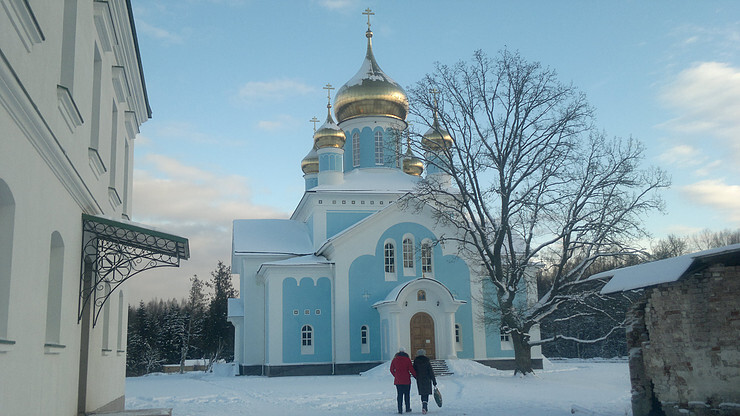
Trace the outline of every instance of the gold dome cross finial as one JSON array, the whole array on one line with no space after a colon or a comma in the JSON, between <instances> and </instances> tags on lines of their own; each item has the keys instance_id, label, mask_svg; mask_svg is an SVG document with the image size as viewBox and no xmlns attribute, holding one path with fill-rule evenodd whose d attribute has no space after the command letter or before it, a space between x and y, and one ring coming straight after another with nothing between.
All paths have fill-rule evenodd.
<instances>
[{"instance_id":1,"label":"gold dome cross finial","mask_svg":"<svg viewBox=\"0 0 740 416\"><path fill-rule=\"evenodd\" d=\"M332 90L336 89L329 83L328 83L322 88L327 90L328 106L329 109L331 106L331 98L330 93L331 95L331 90Z\"/></svg>"},{"instance_id":2,"label":"gold dome cross finial","mask_svg":"<svg viewBox=\"0 0 740 416\"><path fill-rule=\"evenodd\" d=\"M362 14L367 16L368 21L367 22L368 27L368 31L370 31L371 24L370 20L370 16L375 14L370 8L366 8L364 12Z\"/></svg>"},{"instance_id":3,"label":"gold dome cross finial","mask_svg":"<svg viewBox=\"0 0 740 416\"><path fill-rule=\"evenodd\" d=\"M316 123L321 121L315 116L308 122L312 122L313 124L313 128L315 134L316 131Z\"/></svg>"},{"instance_id":4,"label":"gold dome cross finial","mask_svg":"<svg viewBox=\"0 0 740 416\"><path fill-rule=\"evenodd\" d=\"M438 109L438 97L440 93L440 91L435 88L433 88L428 91L433 95L434 103L434 107L435 113Z\"/></svg>"}]
</instances>

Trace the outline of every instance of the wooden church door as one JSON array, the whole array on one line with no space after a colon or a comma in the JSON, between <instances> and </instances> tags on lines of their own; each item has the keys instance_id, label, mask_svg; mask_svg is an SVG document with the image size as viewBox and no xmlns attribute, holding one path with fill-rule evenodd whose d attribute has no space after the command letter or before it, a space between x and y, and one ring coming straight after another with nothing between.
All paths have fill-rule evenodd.
<instances>
[{"instance_id":1,"label":"wooden church door","mask_svg":"<svg viewBox=\"0 0 740 416\"><path fill-rule=\"evenodd\" d=\"M415 358L417 349L424 349L426 352L426 356L433 360L436 357L435 352L435 341L434 322L431 316L423 312L419 312L412 317L410 323L410 338L411 348L410 355Z\"/></svg>"}]
</instances>

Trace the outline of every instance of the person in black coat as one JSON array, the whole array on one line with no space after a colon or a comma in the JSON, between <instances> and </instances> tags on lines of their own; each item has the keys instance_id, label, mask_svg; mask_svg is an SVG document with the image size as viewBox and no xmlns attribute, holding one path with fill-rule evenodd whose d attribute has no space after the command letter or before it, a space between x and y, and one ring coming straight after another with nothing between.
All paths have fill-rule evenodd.
<instances>
[{"instance_id":1,"label":"person in black coat","mask_svg":"<svg viewBox=\"0 0 740 416\"><path fill-rule=\"evenodd\" d=\"M413 367L416 373L416 377L418 392L421 398L422 404L422 413L426 414L428 409L427 408L428 399L432 392L432 385L436 386L437 384L433 369L424 349L417 350L417 355L413 362Z\"/></svg>"}]
</instances>

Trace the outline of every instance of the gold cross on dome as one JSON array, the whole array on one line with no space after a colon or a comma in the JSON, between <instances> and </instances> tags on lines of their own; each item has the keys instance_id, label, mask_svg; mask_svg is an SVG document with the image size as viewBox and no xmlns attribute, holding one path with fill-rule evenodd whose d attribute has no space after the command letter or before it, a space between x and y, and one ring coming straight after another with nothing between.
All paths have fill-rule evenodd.
<instances>
[{"instance_id":1,"label":"gold cross on dome","mask_svg":"<svg viewBox=\"0 0 740 416\"><path fill-rule=\"evenodd\" d=\"M327 90L327 96L329 104L330 104L331 100L330 93L331 95L331 90L336 89L329 83L328 83L322 88Z\"/></svg>"},{"instance_id":2,"label":"gold cross on dome","mask_svg":"<svg viewBox=\"0 0 740 416\"><path fill-rule=\"evenodd\" d=\"M361 14L366 15L367 15L368 20L367 24L368 26L368 30L370 30L371 23L370 20L370 16L376 14L369 8L368 8Z\"/></svg>"},{"instance_id":3,"label":"gold cross on dome","mask_svg":"<svg viewBox=\"0 0 740 416\"><path fill-rule=\"evenodd\" d=\"M440 93L440 91L435 88L433 88L428 91L433 95L434 99L434 104L435 110L437 109L438 105L438 96Z\"/></svg>"},{"instance_id":4,"label":"gold cross on dome","mask_svg":"<svg viewBox=\"0 0 740 416\"><path fill-rule=\"evenodd\" d=\"M313 124L313 128L315 134L316 131L316 123L320 122L320 120L315 116L308 122L312 122Z\"/></svg>"}]
</instances>

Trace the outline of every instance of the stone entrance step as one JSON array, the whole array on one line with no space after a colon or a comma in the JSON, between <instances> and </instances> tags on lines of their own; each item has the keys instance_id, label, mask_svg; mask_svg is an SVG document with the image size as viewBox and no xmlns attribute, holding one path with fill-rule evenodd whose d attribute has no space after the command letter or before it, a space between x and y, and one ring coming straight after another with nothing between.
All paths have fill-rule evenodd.
<instances>
[{"instance_id":1,"label":"stone entrance step","mask_svg":"<svg viewBox=\"0 0 740 416\"><path fill-rule=\"evenodd\" d=\"M430 360L430 362L435 374L435 376L442 376L451 375L454 373L449 370L445 360Z\"/></svg>"}]
</instances>

